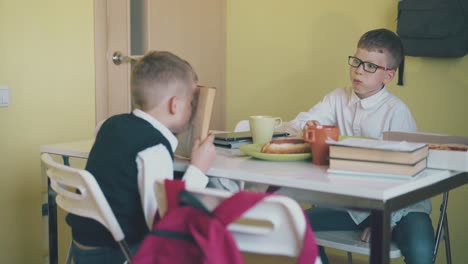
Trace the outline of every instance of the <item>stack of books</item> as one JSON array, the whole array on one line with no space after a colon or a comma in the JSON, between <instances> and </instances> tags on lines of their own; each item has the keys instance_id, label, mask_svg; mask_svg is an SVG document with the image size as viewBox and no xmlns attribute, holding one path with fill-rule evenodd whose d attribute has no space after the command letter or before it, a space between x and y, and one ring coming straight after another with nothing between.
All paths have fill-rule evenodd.
<instances>
[{"instance_id":1,"label":"stack of books","mask_svg":"<svg viewBox=\"0 0 468 264\"><path fill-rule=\"evenodd\" d=\"M341 141L329 141L330 149L330 162L329 173L336 173L355 174L398 177L411 177L416 175L427 167L428 148L427 144L402 141L393 141L377 140L357 138L348 138Z\"/></svg>"}]
</instances>

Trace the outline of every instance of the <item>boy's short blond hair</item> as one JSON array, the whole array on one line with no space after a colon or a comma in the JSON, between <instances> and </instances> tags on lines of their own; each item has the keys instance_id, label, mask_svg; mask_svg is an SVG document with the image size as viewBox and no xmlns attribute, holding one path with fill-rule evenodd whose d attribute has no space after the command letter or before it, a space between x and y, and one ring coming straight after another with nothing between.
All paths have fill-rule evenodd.
<instances>
[{"instance_id":1,"label":"boy's short blond hair","mask_svg":"<svg viewBox=\"0 0 468 264\"><path fill-rule=\"evenodd\" d=\"M172 53L165 51L153 51L148 53L133 66L131 78L131 91L134 107L144 111L149 110L157 106L166 96L175 95L184 97L189 94L194 83L197 83L197 75L189 63Z\"/></svg>"},{"instance_id":2,"label":"boy's short blond hair","mask_svg":"<svg viewBox=\"0 0 468 264\"><path fill-rule=\"evenodd\" d=\"M387 53L388 63L387 67L396 70L400 64L403 59L403 45L401 40L398 35L391 31L387 29L381 28L382 29L377 29L366 32L360 39L357 46L359 48L382 53Z\"/></svg>"}]
</instances>

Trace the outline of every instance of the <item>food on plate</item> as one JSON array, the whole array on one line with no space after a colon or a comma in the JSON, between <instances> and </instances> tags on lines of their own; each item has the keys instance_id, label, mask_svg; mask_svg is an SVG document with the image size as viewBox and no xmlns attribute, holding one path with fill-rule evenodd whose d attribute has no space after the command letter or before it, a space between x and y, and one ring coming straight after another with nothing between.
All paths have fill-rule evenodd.
<instances>
[{"instance_id":1,"label":"food on plate","mask_svg":"<svg viewBox=\"0 0 468 264\"><path fill-rule=\"evenodd\" d=\"M306 153L310 153L310 144L299 138L284 138L280 139L276 139L272 140L264 145L261 150L262 153L279 154L289 154Z\"/></svg>"},{"instance_id":2,"label":"food on plate","mask_svg":"<svg viewBox=\"0 0 468 264\"><path fill-rule=\"evenodd\" d=\"M460 144L444 144L428 143L429 149L438 150L444 150L461 151L468 151L468 145Z\"/></svg>"}]
</instances>

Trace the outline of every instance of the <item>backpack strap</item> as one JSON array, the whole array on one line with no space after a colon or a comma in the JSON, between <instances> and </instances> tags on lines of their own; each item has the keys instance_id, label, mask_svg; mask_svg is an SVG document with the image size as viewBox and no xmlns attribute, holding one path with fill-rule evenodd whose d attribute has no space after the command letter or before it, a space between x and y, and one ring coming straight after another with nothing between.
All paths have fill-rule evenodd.
<instances>
[{"instance_id":1,"label":"backpack strap","mask_svg":"<svg viewBox=\"0 0 468 264\"><path fill-rule=\"evenodd\" d=\"M179 200L178 196L180 192L181 191L185 189L185 182L180 180L173 180L165 179L164 184L166 194L167 206L167 211L171 211L169 210L179 207Z\"/></svg>"},{"instance_id":2,"label":"backpack strap","mask_svg":"<svg viewBox=\"0 0 468 264\"><path fill-rule=\"evenodd\" d=\"M297 259L297 263L300 264L307 264L314 263L319 254L317 244L312 230L309 224L307 224L306 227L306 231L304 235L303 243L302 248L300 254ZM310 223L306 214L304 214L307 223Z\"/></svg>"},{"instance_id":3,"label":"backpack strap","mask_svg":"<svg viewBox=\"0 0 468 264\"><path fill-rule=\"evenodd\" d=\"M188 205L192 207L202 211L209 215L213 215L213 214L198 198L189 192L185 190L181 190L178 195L179 202L179 206L182 205Z\"/></svg>"},{"instance_id":4,"label":"backpack strap","mask_svg":"<svg viewBox=\"0 0 468 264\"><path fill-rule=\"evenodd\" d=\"M267 193L261 193L247 192L241 191L234 194L230 197L224 200L218 207L213 210L213 214L226 226L232 222L236 220L246 211L262 200L267 196L271 194Z\"/></svg>"}]
</instances>

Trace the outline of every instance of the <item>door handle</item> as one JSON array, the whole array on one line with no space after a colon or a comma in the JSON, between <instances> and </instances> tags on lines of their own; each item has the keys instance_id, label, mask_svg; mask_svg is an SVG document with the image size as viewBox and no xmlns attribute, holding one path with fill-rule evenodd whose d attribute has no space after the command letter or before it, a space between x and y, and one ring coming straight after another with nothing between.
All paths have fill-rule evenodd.
<instances>
[{"instance_id":1,"label":"door handle","mask_svg":"<svg viewBox=\"0 0 468 264\"><path fill-rule=\"evenodd\" d=\"M134 62L135 62L143 56L127 56L123 55L120 51L115 51L112 56L112 60L115 65L119 65L123 63Z\"/></svg>"}]
</instances>

